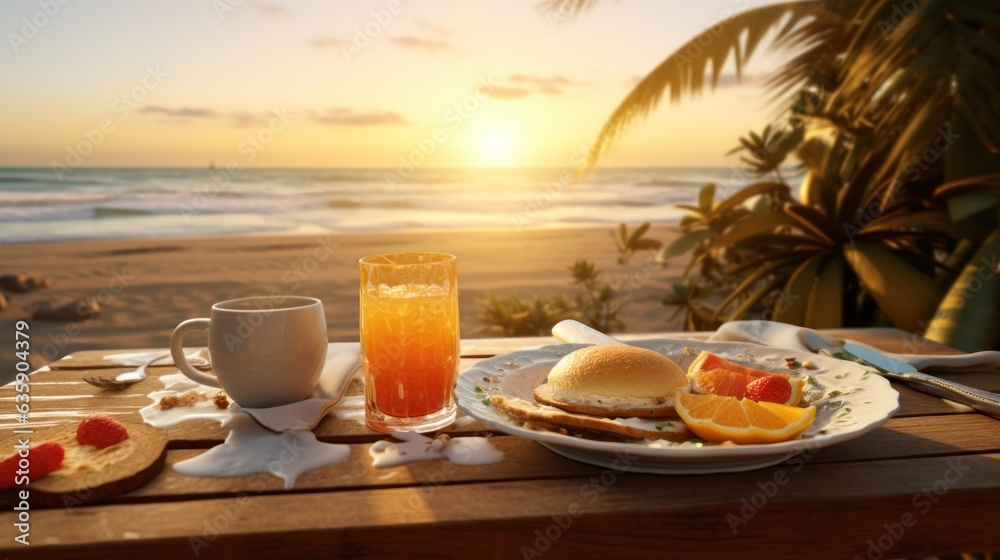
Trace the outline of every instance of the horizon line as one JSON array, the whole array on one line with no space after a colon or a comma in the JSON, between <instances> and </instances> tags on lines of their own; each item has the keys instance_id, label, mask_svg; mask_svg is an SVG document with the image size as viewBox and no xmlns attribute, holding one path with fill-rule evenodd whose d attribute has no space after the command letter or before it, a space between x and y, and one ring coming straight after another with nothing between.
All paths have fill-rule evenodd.
<instances>
[{"instance_id":1,"label":"horizon line","mask_svg":"<svg viewBox=\"0 0 1000 560\"><path fill-rule=\"evenodd\" d=\"M423 166L420 170L481 170L485 171L534 169L557 170L576 169L575 167L559 166ZM240 167L244 170L307 170L311 169L320 170L342 169L359 170L395 170L395 166L264 166L260 167ZM204 166L93 166L73 168L75 170L103 170L120 169L153 170L158 169L220 171L225 170L225 166L216 168ZM647 165L625 166L618 165L614 166L596 166L592 170L611 169L699 169L742 168L742 165L704 165L700 166L654 165ZM51 166L30 166L0 165L0 170L51 170ZM782 166L782 169L796 167L792 166Z\"/></svg>"}]
</instances>

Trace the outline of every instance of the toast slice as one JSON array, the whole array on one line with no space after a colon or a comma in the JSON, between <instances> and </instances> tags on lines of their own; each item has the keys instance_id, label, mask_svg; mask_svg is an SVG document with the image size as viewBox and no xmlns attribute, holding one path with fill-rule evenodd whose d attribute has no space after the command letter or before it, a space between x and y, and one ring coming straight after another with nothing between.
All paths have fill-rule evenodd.
<instances>
[{"instance_id":1,"label":"toast slice","mask_svg":"<svg viewBox=\"0 0 1000 560\"><path fill-rule=\"evenodd\" d=\"M509 398L499 395L493 395L490 399L491 405L520 421L551 429L550 425L575 430L581 430L621 439L639 439L662 440L677 442L685 441L694 437L693 433L678 419L665 419L660 430L648 430L614 421L608 418L568 412L560 409L519 398Z\"/></svg>"}]
</instances>

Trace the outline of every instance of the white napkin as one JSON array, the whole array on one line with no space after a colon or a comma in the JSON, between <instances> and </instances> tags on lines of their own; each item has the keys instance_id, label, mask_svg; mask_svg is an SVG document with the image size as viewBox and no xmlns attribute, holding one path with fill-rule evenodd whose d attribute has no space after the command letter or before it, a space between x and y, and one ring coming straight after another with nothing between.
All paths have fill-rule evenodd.
<instances>
[{"instance_id":1,"label":"white napkin","mask_svg":"<svg viewBox=\"0 0 1000 560\"><path fill-rule=\"evenodd\" d=\"M192 390L207 395L214 394L218 389L197 383L179 373L160 377L166 389L149 394L153 403L140 410L143 419L152 426L163 427L194 419L213 419L223 422L234 413L242 412L249 415L262 425L274 431L308 430L314 427L339 401L361 364L359 343L329 343L326 360L318 385L309 398L298 402L271 408L243 408L233 403L227 410L218 409L209 400L197 404L192 407L178 407L163 411L156 406L160 399L168 395L178 396Z\"/></svg>"},{"instance_id":2,"label":"white napkin","mask_svg":"<svg viewBox=\"0 0 1000 560\"><path fill-rule=\"evenodd\" d=\"M716 341L735 341L755 343L766 346L785 348L807 352L812 351L804 345L800 336L802 332L812 330L793 325L771 321L753 320L751 321L733 321L723 324L707 340ZM985 351L968 354L950 355L895 354L876 349L883 354L909 364L919 370L928 369L958 372L965 370L1000 369L1000 352L992 351ZM841 340L813 331L833 345L843 344ZM921 338L914 337L913 347L919 348Z\"/></svg>"}]
</instances>

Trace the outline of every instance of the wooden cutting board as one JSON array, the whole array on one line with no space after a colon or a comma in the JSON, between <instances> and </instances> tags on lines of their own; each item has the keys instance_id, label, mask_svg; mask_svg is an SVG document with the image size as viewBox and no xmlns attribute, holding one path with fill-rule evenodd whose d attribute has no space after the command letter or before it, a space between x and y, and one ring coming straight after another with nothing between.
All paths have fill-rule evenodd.
<instances>
[{"instance_id":1,"label":"wooden cutting board","mask_svg":"<svg viewBox=\"0 0 1000 560\"><path fill-rule=\"evenodd\" d=\"M142 423L122 422L129 434L129 439L101 450L90 445L79 445L76 441L77 423L69 423L37 429L32 434L7 436L0 441L0 449L12 451L19 438L29 437L32 447L47 441L58 442L64 447L65 455L61 468L27 485L30 507L72 507L95 502L139 488L157 476L162 469L166 458L167 435L165 431ZM0 491L0 506L16 505L21 486Z\"/></svg>"}]
</instances>

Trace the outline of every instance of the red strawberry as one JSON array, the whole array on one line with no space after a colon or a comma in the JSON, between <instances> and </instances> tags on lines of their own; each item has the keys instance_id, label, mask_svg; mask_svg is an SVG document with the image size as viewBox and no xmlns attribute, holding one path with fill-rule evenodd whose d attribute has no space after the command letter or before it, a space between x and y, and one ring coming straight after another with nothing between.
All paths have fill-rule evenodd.
<instances>
[{"instance_id":1,"label":"red strawberry","mask_svg":"<svg viewBox=\"0 0 1000 560\"><path fill-rule=\"evenodd\" d=\"M12 488L17 485L17 478L26 473L30 481L35 481L61 468L65 453L63 448L58 442L44 442L39 444L30 446L27 458L22 458L18 452L0 461L0 489ZM23 469L21 463L23 459L29 468ZM28 472L23 472L19 475L17 470L23 470Z\"/></svg>"},{"instance_id":2,"label":"red strawberry","mask_svg":"<svg viewBox=\"0 0 1000 560\"><path fill-rule=\"evenodd\" d=\"M769 402L783 404L788 402L792 394L792 388L790 382L782 376L767 376L756 379L747 385L745 393L745 397L757 402Z\"/></svg>"},{"instance_id":3,"label":"red strawberry","mask_svg":"<svg viewBox=\"0 0 1000 560\"><path fill-rule=\"evenodd\" d=\"M114 445L126 440L129 436L125 427L120 423L109 417L101 415L91 415L80 422L75 439L81 445L93 445L100 449Z\"/></svg>"}]
</instances>

